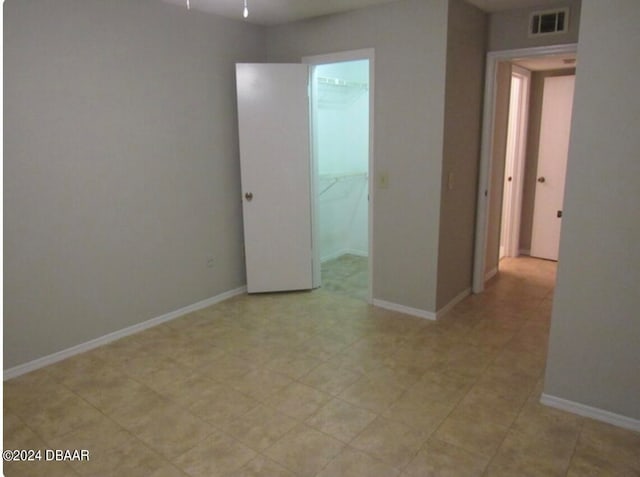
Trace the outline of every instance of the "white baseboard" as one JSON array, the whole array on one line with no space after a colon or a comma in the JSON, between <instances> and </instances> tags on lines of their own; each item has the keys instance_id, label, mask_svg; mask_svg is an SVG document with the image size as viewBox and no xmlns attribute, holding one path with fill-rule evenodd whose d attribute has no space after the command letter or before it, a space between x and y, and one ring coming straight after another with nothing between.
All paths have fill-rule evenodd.
<instances>
[{"instance_id":1,"label":"white baseboard","mask_svg":"<svg viewBox=\"0 0 640 477\"><path fill-rule=\"evenodd\" d=\"M471 288L467 288L454 297L452 300L439 310L436 313L436 319L439 319L446 315L452 308L471 294Z\"/></svg>"},{"instance_id":2,"label":"white baseboard","mask_svg":"<svg viewBox=\"0 0 640 477\"><path fill-rule=\"evenodd\" d=\"M436 314L428 311L414 308L382 300L374 299L373 300L372 304L378 307L418 317L430 320L436 320Z\"/></svg>"},{"instance_id":3,"label":"white baseboard","mask_svg":"<svg viewBox=\"0 0 640 477\"><path fill-rule=\"evenodd\" d=\"M489 281L492 278L498 273L498 267L496 267L486 273L485 276L485 282Z\"/></svg>"},{"instance_id":4,"label":"white baseboard","mask_svg":"<svg viewBox=\"0 0 640 477\"><path fill-rule=\"evenodd\" d=\"M246 285L195 303L171 312L108 334L72 347L5 370L3 372L3 380L7 380L63 360L73 356L90 350L124 337L161 324L192 312L197 311L246 292Z\"/></svg>"},{"instance_id":5,"label":"white baseboard","mask_svg":"<svg viewBox=\"0 0 640 477\"><path fill-rule=\"evenodd\" d=\"M640 432L640 420L621 415L590 406L567 400L546 394L542 394L540 402L545 405L573 413L600 421L637 432Z\"/></svg>"}]
</instances>

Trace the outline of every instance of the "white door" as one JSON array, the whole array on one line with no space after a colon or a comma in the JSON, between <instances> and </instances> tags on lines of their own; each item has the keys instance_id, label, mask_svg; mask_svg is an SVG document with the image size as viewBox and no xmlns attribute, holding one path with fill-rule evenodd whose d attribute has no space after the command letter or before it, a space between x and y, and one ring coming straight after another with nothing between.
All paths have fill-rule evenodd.
<instances>
[{"instance_id":1,"label":"white door","mask_svg":"<svg viewBox=\"0 0 640 477\"><path fill-rule=\"evenodd\" d=\"M247 284L248 293L308 289L312 287L311 199L310 145L308 85L309 77L308 65L300 64L236 64L236 71L244 231Z\"/></svg>"},{"instance_id":2,"label":"white door","mask_svg":"<svg viewBox=\"0 0 640 477\"><path fill-rule=\"evenodd\" d=\"M567 158L569 143L575 76L545 77L544 85L536 185L531 250L531 256L557 261L559 247Z\"/></svg>"}]
</instances>

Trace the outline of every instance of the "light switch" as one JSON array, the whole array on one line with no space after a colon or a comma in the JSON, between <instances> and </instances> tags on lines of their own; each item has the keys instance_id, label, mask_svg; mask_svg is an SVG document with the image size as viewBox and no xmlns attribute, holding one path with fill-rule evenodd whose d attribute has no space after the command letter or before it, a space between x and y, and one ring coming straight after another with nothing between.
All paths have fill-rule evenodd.
<instances>
[{"instance_id":1,"label":"light switch","mask_svg":"<svg viewBox=\"0 0 640 477\"><path fill-rule=\"evenodd\" d=\"M448 177L448 190L453 190L454 186L454 174L453 172L449 172Z\"/></svg>"},{"instance_id":2,"label":"light switch","mask_svg":"<svg viewBox=\"0 0 640 477\"><path fill-rule=\"evenodd\" d=\"M378 179L377 181L379 190L380 189L387 189L389 185L389 176L388 172L382 172L378 173Z\"/></svg>"}]
</instances>

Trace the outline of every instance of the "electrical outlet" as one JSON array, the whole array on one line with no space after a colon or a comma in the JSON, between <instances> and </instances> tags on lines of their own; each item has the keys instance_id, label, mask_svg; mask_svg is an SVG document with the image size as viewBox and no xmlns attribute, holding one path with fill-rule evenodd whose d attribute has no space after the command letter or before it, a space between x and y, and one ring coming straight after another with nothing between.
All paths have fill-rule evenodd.
<instances>
[{"instance_id":1,"label":"electrical outlet","mask_svg":"<svg viewBox=\"0 0 640 477\"><path fill-rule=\"evenodd\" d=\"M212 268L214 266L215 262L214 257L212 256L208 256L206 262L208 268Z\"/></svg>"}]
</instances>

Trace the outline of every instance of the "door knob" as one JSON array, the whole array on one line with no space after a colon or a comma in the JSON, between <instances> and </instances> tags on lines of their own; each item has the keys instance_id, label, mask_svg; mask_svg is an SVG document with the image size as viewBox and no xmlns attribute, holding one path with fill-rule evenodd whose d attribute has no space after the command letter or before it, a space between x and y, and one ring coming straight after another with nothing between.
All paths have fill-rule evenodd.
<instances>
[{"instance_id":1,"label":"door knob","mask_svg":"<svg viewBox=\"0 0 640 477\"><path fill-rule=\"evenodd\" d=\"M245 198L247 201L251 201L253 198L253 193L249 192L248 192L244 194Z\"/></svg>"},{"instance_id":2,"label":"door knob","mask_svg":"<svg viewBox=\"0 0 640 477\"><path fill-rule=\"evenodd\" d=\"M543 183L547 181L546 180L544 176L542 176L537 179L537 180L539 183Z\"/></svg>"}]
</instances>

